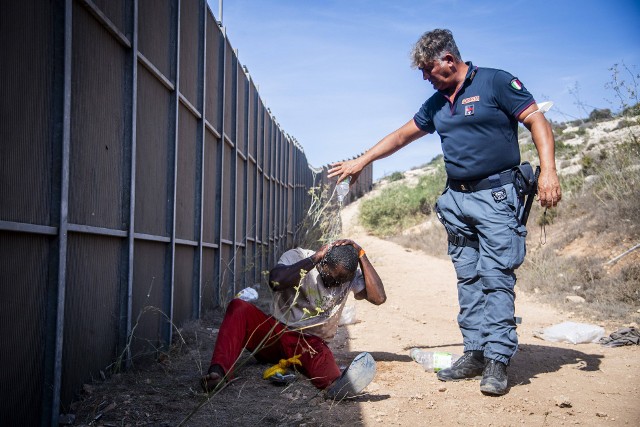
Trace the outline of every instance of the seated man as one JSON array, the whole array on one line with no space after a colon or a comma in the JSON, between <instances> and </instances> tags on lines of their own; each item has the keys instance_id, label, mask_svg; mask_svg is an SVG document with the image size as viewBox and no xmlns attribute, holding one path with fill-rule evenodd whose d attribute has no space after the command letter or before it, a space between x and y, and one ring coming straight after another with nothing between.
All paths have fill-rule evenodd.
<instances>
[{"instance_id":1,"label":"seated man","mask_svg":"<svg viewBox=\"0 0 640 427\"><path fill-rule=\"evenodd\" d=\"M366 299L375 305L384 304L386 297L382 281L360 246L352 240L344 239L322 247L316 252L299 248L292 249L284 253L269 275L269 285L274 292L273 305L273 316L269 316L251 304L239 299L232 300L227 309L220 328L208 372L200 381L205 393L214 390L219 384L232 376L234 367L243 349L255 352L256 359L262 362L277 363L282 359L296 358L299 363L297 369L309 378L313 385L322 390L331 398L342 398L360 393L375 376L375 362L369 353L360 353L342 374L326 342L335 337L340 316L345 304L349 291L353 291L356 299Z\"/></svg>"}]
</instances>

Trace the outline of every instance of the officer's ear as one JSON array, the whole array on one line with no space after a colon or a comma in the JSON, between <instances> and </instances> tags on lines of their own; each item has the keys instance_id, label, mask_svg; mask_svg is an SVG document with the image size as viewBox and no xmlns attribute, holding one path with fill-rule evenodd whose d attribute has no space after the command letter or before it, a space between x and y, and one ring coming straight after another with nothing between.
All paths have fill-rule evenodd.
<instances>
[{"instance_id":1,"label":"officer's ear","mask_svg":"<svg viewBox=\"0 0 640 427\"><path fill-rule=\"evenodd\" d=\"M441 61L445 62L448 66L454 66L456 62L455 58L454 57L451 53L447 52L441 59Z\"/></svg>"}]
</instances>

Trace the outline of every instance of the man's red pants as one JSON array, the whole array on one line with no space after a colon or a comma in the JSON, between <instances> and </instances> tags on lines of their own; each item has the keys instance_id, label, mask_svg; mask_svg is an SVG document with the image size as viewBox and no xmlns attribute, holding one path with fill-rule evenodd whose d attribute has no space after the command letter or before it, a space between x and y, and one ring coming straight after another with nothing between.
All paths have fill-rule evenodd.
<instances>
[{"instance_id":1,"label":"man's red pants","mask_svg":"<svg viewBox=\"0 0 640 427\"><path fill-rule=\"evenodd\" d=\"M219 331L211 361L211 365L218 365L227 373L233 374L233 368L244 348L252 352L259 348L254 355L258 361L275 364L282 359L288 359L300 353L301 366L295 367L310 379L313 385L320 389L324 389L342 374L332 353L325 342L319 337L290 330L284 325L271 316L267 315L252 304L239 299L233 299L227 309Z\"/></svg>"}]
</instances>

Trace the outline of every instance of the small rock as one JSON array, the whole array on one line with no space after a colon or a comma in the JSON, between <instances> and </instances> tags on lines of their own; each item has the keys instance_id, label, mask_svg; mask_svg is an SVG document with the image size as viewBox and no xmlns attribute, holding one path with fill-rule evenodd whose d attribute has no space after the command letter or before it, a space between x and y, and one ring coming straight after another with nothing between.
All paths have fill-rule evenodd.
<instances>
[{"instance_id":1,"label":"small rock","mask_svg":"<svg viewBox=\"0 0 640 427\"><path fill-rule=\"evenodd\" d=\"M443 386L441 387L439 387L438 390L440 392L446 392L447 390L447 388Z\"/></svg>"},{"instance_id":2,"label":"small rock","mask_svg":"<svg viewBox=\"0 0 640 427\"><path fill-rule=\"evenodd\" d=\"M560 407L561 408L571 408L572 404L569 399L564 396L559 396L555 398L556 403L555 401L556 406Z\"/></svg>"},{"instance_id":3,"label":"small rock","mask_svg":"<svg viewBox=\"0 0 640 427\"><path fill-rule=\"evenodd\" d=\"M596 415L598 417L600 417L604 418L609 416L605 413L601 412L597 412Z\"/></svg>"},{"instance_id":4,"label":"small rock","mask_svg":"<svg viewBox=\"0 0 640 427\"><path fill-rule=\"evenodd\" d=\"M585 302L585 299L579 296L573 295L568 295L570 296L566 296L566 300L573 303L580 304Z\"/></svg>"},{"instance_id":5,"label":"small rock","mask_svg":"<svg viewBox=\"0 0 640 427\"><path fill-rule=\"evenodd\" d=\"M572 287L572 288L574 291L582 289L581 288L581 286L577 285L575 286Z\"/></svg>"},{"instance_id":6,"label":"small rock","mask_svg":"<svg viewBox=\"0 0 640 427\"><path fill-rule=\"evenodd\" d=\"M82 387L84 392L88 394L92 394L94 391L94 387L88 384L83 384L83 386Z\"/></svg>"}]
</instances>

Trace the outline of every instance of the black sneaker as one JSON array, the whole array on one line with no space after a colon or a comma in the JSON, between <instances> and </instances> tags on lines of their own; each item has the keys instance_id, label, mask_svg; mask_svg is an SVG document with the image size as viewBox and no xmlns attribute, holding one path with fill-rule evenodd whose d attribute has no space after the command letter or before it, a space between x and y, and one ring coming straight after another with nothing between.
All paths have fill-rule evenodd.
<instances>
[{"instance_id":1,"label":"black sneaker","mask_svg":"<svg viewBox=\"0 0 640 427\"><path fill-rule=\"evenodd\" d=\"M482 351L466 351L462 357L453 363L452 368L443 369L437 372L438 379L442 381L457 381L465 379L473 379L482 375L484 367L484 357Z\"/></svg>"},{"instance_id":2,"label":"black sneaker","mask_svg":"<svg viewBox=\"0 0 640 427\"><path fill-rule=\"evenodd\" d=\"M486 360L485 366L482 379L480 385L480 389L483 393L493 395L502 395L506 394L507 390L508 376L507 378L506 366L504 363L494 360Z\"/></svg>"}]
</instances>

